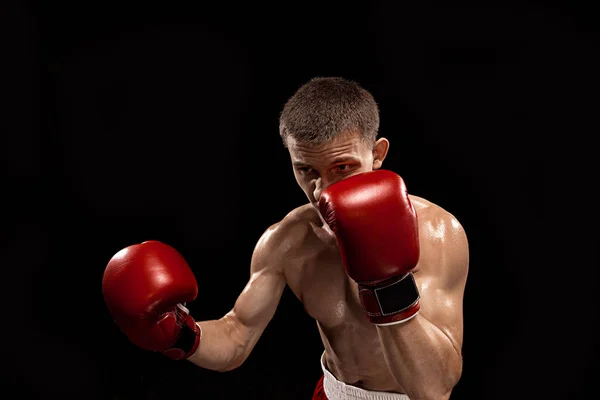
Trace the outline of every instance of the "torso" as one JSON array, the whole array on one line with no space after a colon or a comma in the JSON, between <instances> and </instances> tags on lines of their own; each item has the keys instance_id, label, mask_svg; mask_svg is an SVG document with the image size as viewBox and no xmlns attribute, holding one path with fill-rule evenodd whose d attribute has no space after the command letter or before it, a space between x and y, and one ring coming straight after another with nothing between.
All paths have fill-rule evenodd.
<instances>
[{"instance_id":1,"label":"torso","mask_svg":"<svg viewBox=\"0 0 600 400\"><path fill-rule=\"evenodd\" d=\"M346 275L333 233L323 223L315 209L309 204L298 208L291 213L293 219L305 223L308 229L298 246L299 259L287 265L283 271L288 285L304 306L307 313L316 320L325 349L325 366L339 380L362 389L404 393L403 388L398 385L389 371L385 362L376 327L368 321L361 307L358 295L357 284ZM419 218L419 227L427 222L427 209L433 204L412 195L411 200ZM416 271L422 266L420 261Z\"/></svg>"}]
</instances>

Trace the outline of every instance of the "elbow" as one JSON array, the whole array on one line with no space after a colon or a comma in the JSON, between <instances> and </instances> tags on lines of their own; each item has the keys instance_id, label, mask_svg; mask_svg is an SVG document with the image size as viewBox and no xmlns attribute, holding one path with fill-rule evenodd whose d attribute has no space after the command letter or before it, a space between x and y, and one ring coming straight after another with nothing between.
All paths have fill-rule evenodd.
<instances>
[{"instance_id":1,"label":"elbow","mask_svg":"<svg viewBox=\"0 0 600 400\"><path fill-rule=\"evenodd\" d=\"M217 372L229 372L234 370L238 368L243 364L245 360L236 361L230 363L214 370Z\"/></svg>"},{"instance_id":2,"label":"elbow","mask_svg":"<svg viewBox=\"0 0 600 400\"><path fill-rule=\"evenodd\" d=\"M228 366L222 367L215 369L216 372L222 372L220 373L228 372L232 371L238 367L233 365L232 366Z\"/></svg>"},{"instance_id":3,"label":"elbow","mask_svg":"<svg viewBox=\"0 0 600 400\"><path fill-rule=\"evenodd\" d=\"M244 363L248 356L250 351L249 346L249 342L246 335L242 332L240 332L240 326L234 314L229 313L221 320L224 320L228 329L226 335L229 339L227 347L227 354L226 361L214 371L221 372L227 372L232 371L240 367Z\"/></svg>"},{"instance_id":4,"label":"elbow","mask_svg":"<svg viewBox=\"0 0 600 400\"><path fill-rule=\"evenodd\" d=\"M447 394L449 398L452 391L457 384L460 380L462 376L463 366L462 357L460 353L458 353L457 362L448 375L448 379L446 381Z\"/></svg>"},{"instance_id":5,"label":"elbow","mask_svg":"<svg viewBox=\"0 0 600 400\"><path fill-rule=\"evenodd\" d=\"M232 371L238 368L243 365L249 355L248 349L244 346L238 346L238 350L236 352L236 356L231 359L226 363L215 371L219 372L227 372Z\"/></svg>"},{"instance_id":6,"label":"elbow","mask_svg":"<svg viewBox=\"0 0 600 400\"><path fill-rule=\"evenodd\" d=\"M452 371L447 372L444 378L439 380L434 384L424 382L417 387L412 388L412 390L408 390L407 395L412 400L446 400L450 399L451 394L461 377L462 373L462 366L460 365Z\"/></svg>"},{"instance_id":7,"label":"elbow","mask_svg":"<svg viewBox=\"0 0 600 400\"><path fill-rule=\"evenodd\" d=\"M232 362L224 363L222 362L218 364L217 363L207 364L203 364L189 360L194 364L202 368L217 372L227 372L232 371L241 366L244 362Z\"/></svg>"},{"instance_id":8,"label":"elbow","mask_svg":"<svg viewBox=\"0 0 600 400\"><path fill-rule=\"evenodd\" d=\"M444 390L445 389L443 389L435 393L429 394L428 396L424 397L424 399L439 400L449 400L454 386L451 387Z\"/></svg>"},{"instance_id":9,"label":"elbow","mask_svg":"<svg viewBox=\"0 0 600 400\"><path fill-rule=\"evenodd\" d=\"M425 399L448 400L450 397L453 390L458 383L461 377L462 373L462 362L458 362L456 366L445 375L445 379L442 380L435 393L432 393L425 397L422 397Z\"/></svg>"},{"instance_id":10,"label":"elbow","mask_svg":"<svg viewBox=\"0 0 600 400\"><path fill-rule=\"evenodd\" d=\"M416 390L407 392L408 397L412 400L446 400L450 399L450 394L451 396L452 388L446 391L442 390L429 390L423 388Z\"/></svg>"},{"instance_id":11,"label":"elbow","mask_svg":"<svg viewBox=\"0 0 600 400\"><path fill-rule=\"evenodd\" d=\"M459 364L452 372L448 374L446 381L445 381L442 389L436 398L442 400L446 400L450 398L452 392L460 380L462 373L462 363Z\"/></svg>"},{"instance_id":12,"label":"elbow","mask_svg":"<svg viewBox=\"0 0 600 400\"><path fill-rule=\"evenodd\" d=\"M438 382L438 385L428 385L428 387L434 389L433 392L422 398L425 399L434 399L445 400L449 399L453 390L458 383L462 375L463 364L462 361L462 357L460 353L456 352L447 366L441 378Z\"/></svg>"}]
</instances>

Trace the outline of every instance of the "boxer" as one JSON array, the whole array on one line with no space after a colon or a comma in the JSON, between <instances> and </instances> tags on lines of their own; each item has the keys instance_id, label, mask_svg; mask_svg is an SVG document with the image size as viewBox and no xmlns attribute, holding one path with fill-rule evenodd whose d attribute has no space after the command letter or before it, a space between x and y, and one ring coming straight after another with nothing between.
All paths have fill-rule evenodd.
<instances>
[{"instance_id":1,"label":"boxer","mask_svg":"<svg viewBox=\"0 0 600 400\"><path fill-rule=\"evenodd\" d=\"M186 359L200 367L218 371L230 371L240 366L248 357L276 310L285 286L289 286L315 321L325 349L321 359L323 374L314 391L313 399L448 399L462 374L463 298L470 258L465 230L453 215L436 204L408 193L407 185L399 175L381 167L391 144L386 138L378 137L379 111L372 95L357 83L341 78L318 78L307 82L286 102L280 117L280 135L289 153L295 179L309 201L292 211L266 230L257 242L251 258L249 280L230 311L220 319L196 322L184 305L196 297L198 287L192 271L182 256L167 244L155 241L132 245L118 252L108 263L103 278L103 292L108 309L121 330L139 347L161 353L175 360Z\"/></svg>"}]
</instances>

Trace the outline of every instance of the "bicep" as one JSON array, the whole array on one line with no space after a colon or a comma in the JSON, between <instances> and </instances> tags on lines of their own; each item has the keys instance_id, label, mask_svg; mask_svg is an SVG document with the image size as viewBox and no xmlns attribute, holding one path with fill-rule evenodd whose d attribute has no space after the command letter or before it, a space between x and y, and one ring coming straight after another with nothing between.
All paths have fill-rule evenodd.
<instances>
[{"instance_id":1,"label":"bicep","mask_svg":"<svg viewBox=\"0 0 600 400\"><path fill-rule=\"evenodd\" d=\"M258 330L262 331L273 317L279 303L285 284L285 280L282 274L266 269L253 272L248 282L236 301L233 309L231 312L243 327L250 330Z\"/></svg>"},{"instance_id":2,"label":"bicep","mask_svg":"<svg viewBox=\"0 0 600 400\"><path fill-rule=\"evenodd\" d=\"M225 316L224 320L228 323L229 327L230 337L239 349L236 358L240 364L248 356L260 338L266 327L274 315L285 286L284 278L264 270L252 274L250 279L241 293L238 297L231 311Z\"/></svg>"},{"instance_id":3,"label":"bicep","mask_svg":"<svg viewBox=\"0 0 600 400\"><path fill-rule=\"evenodd\" d=\"M266 231L258 242L252 256L250 271L250 279L238 297L233 308L228 315L235 323L240 338L245 342L255 343L274 315L286 284L282 268L281 258L277 256L277 251L273 251L277 243L277 238L273 237L272 233L276 228L271 228Z\"/></svg>"},{"instance_id":4,"label":"bicep","mask_svg":"<svg viewBox=\"0 0 600 400\"><path fill-rule=\"evenodd\" d=\"M469 264L469 254L467 237L462 227L454 217L448 216L439 222L446 225L444 235L427 241L425 245L429 255L423 268L415 274L421 293L421 314L446 334L459 352L462 346L463 330L463 298Z\"/></svg>"},{"instance_id":5,"label":"bicep","mask_svg":"<svg viewBox=\"0 0 600 400\"><path fill-rule=\"evenodd\" d=\"M298 258L295 253L299 239L306 229L305 224L292 224L280 222L267 229L260 238L253 252L250 269L250 279L236 301L234 307L228 315L234 323L236 335L249 352L258 340L264 330L273 317L276 311L286 284L284 269Z\"/></svg>"}]
</instances>

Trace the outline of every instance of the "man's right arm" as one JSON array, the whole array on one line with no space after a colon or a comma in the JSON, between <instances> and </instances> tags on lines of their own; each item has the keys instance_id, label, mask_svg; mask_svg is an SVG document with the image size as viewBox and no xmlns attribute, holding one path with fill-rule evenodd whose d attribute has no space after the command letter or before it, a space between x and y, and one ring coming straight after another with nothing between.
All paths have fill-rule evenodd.
<instances>
[{"instance_id":1,"label":"man's right arm","mask_svg":"<svg viewBox=\"0 0 600 400\"><path fill-rule=\"evenodd\" d=\"M197 350L188 360L201 367L221 372L233 370L241 365L247 358L270 321L274 315L286 283L283 272L284 260L291 237L286 237L282 227L278 224L271 227L262 235L253 252L251 264L251 273L249 281L235 303L233 309L220 319L198 322L202 332L201 343Z\"/></svg>"}]
</instances>

